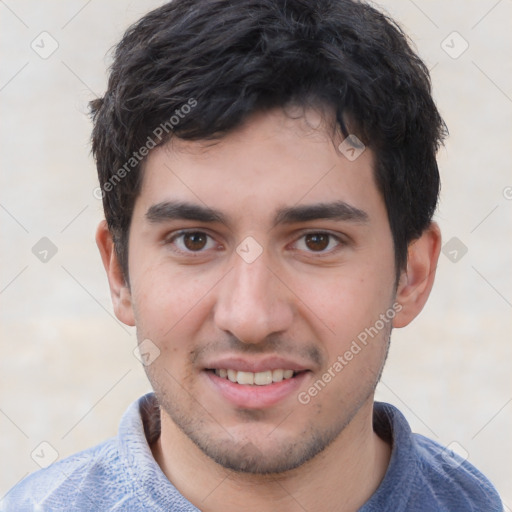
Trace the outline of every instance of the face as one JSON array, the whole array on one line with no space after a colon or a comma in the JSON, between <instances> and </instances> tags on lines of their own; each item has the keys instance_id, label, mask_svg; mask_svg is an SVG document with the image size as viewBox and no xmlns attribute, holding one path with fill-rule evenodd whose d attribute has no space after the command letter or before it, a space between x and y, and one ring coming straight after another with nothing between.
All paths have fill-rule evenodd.
<instances>
[{"instance_id":1,"label":"face","mask_svg":"<svg viewBox=\"0 0 512 512\"><path fill-rule=\"evenodd\" d=\"M201 451L226 468L253 473L274 473L296 468L326 448L373 403L373 393L385 359L395 304L395 276L393 243L385 206L373 178L373 154L368 148L353 162L342 155L322 124L320 115L312 110L294 119L279 110L253 116L243 127L214 144L176 140L151 152L145 164L143 186L134 208L129 241L129 288L124 314L125 321L136 323L139 342L148 339L160 349L160 355L145 368L167 421L173 422Z\"/></svg>"}]
</instances>

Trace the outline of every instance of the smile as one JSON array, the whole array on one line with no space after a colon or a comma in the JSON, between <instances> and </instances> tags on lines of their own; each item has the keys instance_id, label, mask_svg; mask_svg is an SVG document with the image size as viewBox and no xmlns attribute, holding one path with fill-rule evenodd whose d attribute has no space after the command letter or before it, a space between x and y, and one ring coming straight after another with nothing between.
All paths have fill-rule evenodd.
<instances>
[{"instance_id":1,"label":"smile","mask_svg":"<svg viewBox=\"0 0 512 512\"><path fill-rule=\"evenodd\" d=\"M287 369L276 369L257 372L239 371L232 369L215 369L214 372L217 376L242 385L252 385L263 386L280 382L284 380L292 378L297 372Z\"/></svg>"},{"instance_id":2,"label":"smile","mask_svg":"<svg viewBox=\"0 0 512 512\"><path fill-rule=\"evenodd\" d=\"M294 399L311 372L307 370L277 369L254 372L220 368L216 369L210 368L202 372L207 379L206 381L215 396L219 396L233 406L246 409L265 409L275 406L279 403L288 399Z\"/></svg>"}]
</instances>

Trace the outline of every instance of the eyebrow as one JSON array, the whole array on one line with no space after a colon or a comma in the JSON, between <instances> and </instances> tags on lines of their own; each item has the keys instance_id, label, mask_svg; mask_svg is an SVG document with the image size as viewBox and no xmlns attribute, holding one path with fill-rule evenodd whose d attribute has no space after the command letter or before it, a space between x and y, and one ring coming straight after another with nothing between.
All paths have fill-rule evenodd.
<instances>
[{"instance_id":1,"label":"eyebrow","mask_svg":"<svg viewBox=\"0 0 512 512\"><path fill-rule=\"evenodd\" d=\"M366 212L343 201L334 201L336 202L321 203L310 205L296 206L279 209L274 220L274 225L304 222L323 219L343 221L348 221L360 223L365 223L369 221L369 217Z\"/></svg>"},{"instance_id":2,"label":"eyebrow","mask_svg":"<svg viewBox=\"0 0 512 512\"><path fill-rule=\"evenodd\" d=\"M369 221L369 217L366 212L343 201L336 201L332 202L288 207L279 209L276 213L273 225L297 223L323 219L327 219L360 223L365 223ZM207 223L216 223L228 224L228 218L220 211L209 207L193 203L173 201L165 201L151 206L146 213L146 219L152 223L157 223L172 220L188 220Z\"/></svg>"},{"instance_id":3,"label":"eyebrow","mask_svg":"<svg viewBox=\"0 0 512 512\"><path fill-rule=\"evenodd\" d=\"M164 201L150 207L146 213L146 217L150 222L155 223L171 220L189 220L208 223L212 223L217 222L227 224L227 219L221 212L205 206L184 202Z\"/></svg>"}]
</instances>

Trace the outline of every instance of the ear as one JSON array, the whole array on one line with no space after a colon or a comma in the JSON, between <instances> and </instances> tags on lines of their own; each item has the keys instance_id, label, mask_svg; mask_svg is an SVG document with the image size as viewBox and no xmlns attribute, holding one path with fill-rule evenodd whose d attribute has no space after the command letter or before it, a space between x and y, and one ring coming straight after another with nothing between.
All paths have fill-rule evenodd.
<instances>
[{"instance_id":1,"label":"ear","mask_svg":"<svg viewBox=\"0 0 512 512\"><path fill-rule=\"evenodd\" d=\"M96 242L100 252L103 264L107 274L115 314L120 321L130 326L135 326L130 289L125 279L118 260L112 236L104 219L98 226L96 233Z\"/></svg>"},{"instance_id":2,"label":"ear","mask_svg":"<svg viewBox=\"0 0 512 512\"><path fill-rule=\"evenodd\" d=\"M409 324L422 310L430 294L434 281L436 269L441 247L441 234L438 225L432 222L419 238L413 241L408 247L407 266L401 274L396 294L396 301L403 307L396 315L393 322L393 327L403 327Z\"/></svg>"}]
</instances>

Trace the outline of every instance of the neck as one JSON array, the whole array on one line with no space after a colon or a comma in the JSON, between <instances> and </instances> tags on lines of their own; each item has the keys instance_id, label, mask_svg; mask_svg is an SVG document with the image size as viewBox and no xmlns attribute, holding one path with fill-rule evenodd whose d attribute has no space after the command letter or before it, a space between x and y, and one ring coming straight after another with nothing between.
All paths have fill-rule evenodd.
<instances>
[{"instance_id":1,"label":"neck","mask_svg":"<svg viewBox=\"0 0 512 512\"><path fill-rule=\"evenodd\" d=\"M356 511L368 500L378 487L385 474L391 454L390 446L376 435L372 426L373 399L365 404L334 442L321 453L298 468L281 474L261 475L234 472L224 468L205 455L172 421L162 410L162 434L152 447L153 455L164 473L182 495L204 512L239 512L241 502L247 512L277 509L283 512L292 512L308 510L333 510Z\"/></svg>"}]
</instances>

